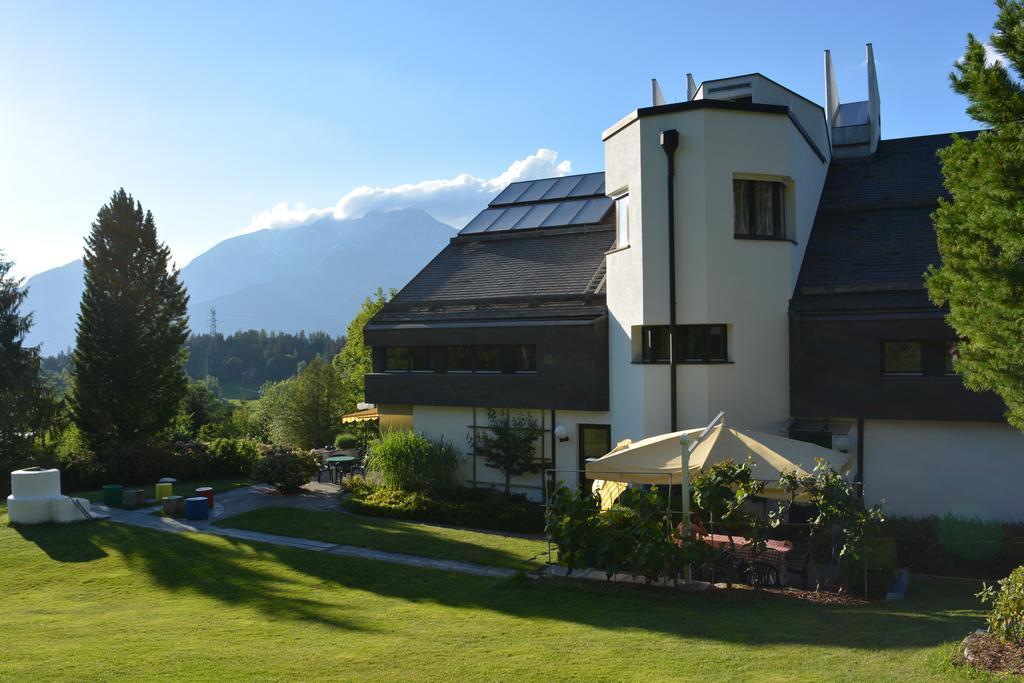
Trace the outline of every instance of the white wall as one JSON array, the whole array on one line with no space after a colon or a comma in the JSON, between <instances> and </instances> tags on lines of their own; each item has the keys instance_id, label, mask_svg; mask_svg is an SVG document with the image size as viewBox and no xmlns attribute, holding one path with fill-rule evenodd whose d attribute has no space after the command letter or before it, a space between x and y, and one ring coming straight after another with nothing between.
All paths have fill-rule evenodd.
<instances>
[{"instance_id":1,"label":"white wall","mask_svg":"<svg viewBox=\"0 0 1024 683\"><path fill-rule=\"evenodd\" d=\"M413 429L431 438L445 438L463 453L464 459L458 475L461 480L469 484L474 478L474 466L467 436L473 423L473 407L451 407L416 405L413 409ZM602 412L572 411L556 411L556 424L565 426L570 437L568 442L556 443L555 455L556 469L565 470L558 475L568 483L576 484L575 471L578 466L578 424L610 424L609 414ZM542 473L538 472L512 478L512 493L525 494L535 500L542 500L543 494ZM487 466L482 458L477 458L475 474L478 485L492 485L500 490L504 485L504 474ZM522 409L513 411L531 414L547 430L551 429L551 410ZM543 437L545 458L551 458L551 435L548 430ZM476 424L485 425L487 421L486 409L476 408ZM541 449L538 443L538 458Z\"/></svg>"},{"instance_id":2,"label":"white wall","mask_svg":"<svg viewBox=\"0 0 1024 683\"><path fill-rule=\"evenodd\" d=\"M890 514L915 516L952 514L1007 520L1024 520L1024 435L1007 424L976 422L931 422L900 420L864 420L864 494L869 504L885 499L885 508Z\"/></svg>"},{"instance_id":3,"label":"white wall","mask_svg":"<svg viewBox=\"0 0 1024 683\"><path fill-rule=\"evenodd\" d=\"M664 365L635 364L633 336L639 325L666 325L669 321L667 233L666 159L658 138L661 130L676 129L681 137L676 159L676 319L679 324L727 324L730 364L678 366L677 427L701 426L722 409L731 424L767 431L782 429L788 420L788 306L828 167L820 160L787 116L716 109L692 109L624 121L605 142L606 186L611 194L627 187L630 194L630 246L608 256L607 296L610 318L610 382L614 440L637 439L669 430L669 369ZM740 175L782 180L788 184L788 232L796 241L735 240L733 222L733 179ZM765 91L784 98L789 106L799 105L816 138L824 136L824 119L799 98L770 83Z\"/></svg>"}]
</instances>

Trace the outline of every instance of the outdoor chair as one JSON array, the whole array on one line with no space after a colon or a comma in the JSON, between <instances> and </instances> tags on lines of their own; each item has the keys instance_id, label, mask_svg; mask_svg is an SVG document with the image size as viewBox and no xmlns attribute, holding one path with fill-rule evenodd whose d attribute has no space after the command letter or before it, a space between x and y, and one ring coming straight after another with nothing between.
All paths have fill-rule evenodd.
<instances>
[{"instance_id":1,"label":"outdoor chair","mask_svg":"<svg viewBox=\"0 0 1024 683\"><path fill-rule=\"evenodd\" d=\"M320 457L319 467L317 481L319 484L322 480L323 473L331 474L331 467L327 464L326 459L328 457L327 452L323 452Z\"/></svg>"},{"instance_id":2,"label":"outdoor chair","mask_svg":"<svg viewBox=\"0 0 1024 683\"><path fill-rule=\"evenodd\" d=\"M776 587L780 585L780 579L777 567L771 564L763 562L756 561L745 567L744 575L749 581L750 585L762 587Z\"/></svg>"},{"instance_id":3,"label":"outdoor chair","mask_svg":"<svg viewBox=\"0 0 1024 683\"><path fill-rule=\"evenodd\" d=\"M801 581L801 588L806 590L808 586L809 574L810 554L806 545L802 543L796 542L792 550L787 555L785 569L788 574L794 574L800 577Z\"/></svg>"}]
</instances>

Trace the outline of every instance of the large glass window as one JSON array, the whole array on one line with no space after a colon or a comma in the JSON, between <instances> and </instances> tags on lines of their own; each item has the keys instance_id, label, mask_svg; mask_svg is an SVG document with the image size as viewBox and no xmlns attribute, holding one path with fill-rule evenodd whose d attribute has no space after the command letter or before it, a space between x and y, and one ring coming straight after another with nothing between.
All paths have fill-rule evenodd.
<instances>
[{"instance_id":1,"label":"large glass window","mask_svg":"<svg viewBox=\"0 0 1024 683\"><path fill-rule=\"evenodd\" d=\"M428 352L428 347L387 347L385 354L385 370L389 372L429 371Z\"/></svg>"},{"instance_id":2,"label":"large glass window","mask_svg":"<svg viewBox=\"0 0 1024 683\"><path fill-rule=\"evenodd\" d=\"M620 248L628 245L629 241L629 194L621 196L615 200L616 212L616 247Z\"/></svg>"},{"instance_id":3,"label":"large glass window","mask_svg":"<svg viewBox=\"0 0 1024 683\"><path fill-rule=\"evenodd\" d=\"M726 326L719 324L713 325L678 325L678 345L680 360L687 363L719 363L728 361L727 353Z\"/></svg>"},{"instance_id":4,"label":"large glass window","mask_svg":"<svg viewBox=\"0 0 1024 683\"><path fill-rule=\"evenodd\" d=\"M446 371L451 372L472 372L472 347L468 346L451 346L446 348L445 355Z\"/></svg>"},{"instance_id":5,"label":"large glass window","mask_svg":"<svg viewBox=\"0 0 1024 683\"><path fill-rule=\"evenodd\" d=\"M474 348L474 370L477 372L501 372L501 358L500 347L496 346L480 346Z\"/></svg>"},{"instance_id":6,"label":"large glass window","mask_svg":"<svg viewBox=\"0 0 1024 683\"><path fill-rule=\"evenodd\" d=\"M646 363L670 362L670 338L668 326L646 326L642 328L642 360Z\"/></svg>"},{"instance_id":7,"label":"large glass window","mask_svg":"<svg viewBox=\"0 0 1024 683\"><path fill-rule=\"evenodd\" d=\"M782 239L786 237L785 228L785 186L782 182L733 179L734 197L734 233L735 237L770 239Z\"/></svg>"},{"instance_id":8,"label":"large glass window","mask_svg":"<svg viewBox=\"0 0 1024 683\"><path fill-rule=\"evenodd\" d=\"M536 347L532 345L519 345L514 348L515 358L515 371L527 373L532 372L536 372Z\"/></svg>"},{"instance_id":9,"label":"large glass window","mask_svg":"<svg viewBox=\"0 0 1024 683\"><path fill-rule=\"evenodd\" d=\"M885 374L896 375L923 375L922 362L922 344L918 341L885 341L883 345L883 370Z\"/></svg>"},{"instance_id":10,"label":"large glass window","mask_svg":"<svg viewBox=\"0 0 1024 683\"><path fill-rule=\"evenodd\" d=\"M892 376L933 377L956 376L953 366L957 353L957 342L946 340L891 340L882 342L882 374Z\"/></svg>"}]
</instances>

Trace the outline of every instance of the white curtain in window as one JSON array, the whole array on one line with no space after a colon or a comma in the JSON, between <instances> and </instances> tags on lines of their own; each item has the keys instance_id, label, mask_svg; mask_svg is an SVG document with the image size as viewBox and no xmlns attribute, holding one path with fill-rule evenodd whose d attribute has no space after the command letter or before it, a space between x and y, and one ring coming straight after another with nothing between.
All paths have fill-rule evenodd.
<instances>
[{"instance_id":1,"label":"white curtain in window","mask_svg":"<svg viewBox=\"0 0 1024 683\"><path fill-rule=\"evenodd\" d=\"M750 196L752 181L734 180L734 234L739 235L748 235L752 234L748 208L750 204Z\"/></svg>"},{"instance_id":2,"label":"white curtain in window","mask_svg":"<svg viewBox=\"0 0 1024 683\"><path fill-rule=\"evenodd\" d=\"M761 236L771 236L775 235L774 223L773 183L769 182L755 182L755 213L756 217L755 224L756 235Z\"/></svg>"}]
</instances>

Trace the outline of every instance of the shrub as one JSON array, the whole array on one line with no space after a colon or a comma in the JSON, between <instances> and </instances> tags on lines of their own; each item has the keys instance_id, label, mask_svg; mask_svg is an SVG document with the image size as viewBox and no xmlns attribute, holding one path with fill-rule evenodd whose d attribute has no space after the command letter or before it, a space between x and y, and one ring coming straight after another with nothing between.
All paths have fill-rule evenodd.
<instances>
[{"instance_id":1,"label":"shrub","mask_svg":"<svg viewBox=\"0 0 1024 683\"><path fill-rule=\"evenodd\" d=\"M992 608L986 618L990 631L1005 643L1024 644L1024 565L1015 569L1006 577L998 581L998 588L985 584L982 591L977 594L984 603L992 603Z\"/></svg>"},{"instance_id":2,"label":"shrub","mask_svg":"<svg viewBox=\"0 0 1024 683\"><path fill-rule=\"evenodd\" d=\"M895 542L899 566L908 567L918 573L994 580L1006 576L1017 567L1024 564L1024 524L948 515L942 517L908 518L887 518L883 534Z\"/></svg>"},{"instance_id":3,"label":"shrub","mask_svg":"<svg viewBox=\"0 0 1024 683\"><path fill-rule=\"evenodd\" d=\"M354 434L347 432L342 432L335 437L334 446L337 449L350 449L358 447L358 439Z\"/></svg>"},{"instance_id":4,"label":"shrub","mask_svg":"<svg viewBox=\"0 0 1024 683\"><path fill-rule=\"evenodd\" d=\"M344 500L345 508L354 513L473 528L522 533L539 533L543 528L543 507L519 495L508 496L492 489L478 489L455 487L427 492L412 492L381 486L374 487L358 477L351 477L345 484L348 495Z\"/></svg>"},{"instance_id":5,"label":"shrub","mask_svg":"<svg viewBox=\"0 0 1024 683\"><path fill-rule=\"evenodd\" d=\"M253 440L241 438L237 439L225 438L218 438L208 443L209 466L212 474L221 476L242 475L251 473L254 467L260 458L259 444Z\"/></svg>"},{"instance_id":6,"label":"shrub","mask_svg":"<svg viewBox=\"0 0 1024 683\"><path fill-rule=\"evenodd\" d=\"M449 488L455 485L457 469L461 461L461 455L450 442L443 440L433 441L416 432L395 430L385 432L370 444L365 463L366 471L387 488L409 491L420 491Z\"/></svg>"},{"instance_id":7,"label":"shrub","mask_svg":"<svg viewBox=\"0 0 1024 683\"><path fill-rule=\"evenodd\" d=\"M252 476L255 481L265 482L274 486L283 493L296 493L318 473L319 466L316 454L309 452L301 452L283 447L268 447L257 462L252 472Z\"/></svg>"},{"instance_id":8,"label":"shrub","mask_svg":"<svg viewBox=\"0 0 1024 683\"><path fill-rule=\"evenodd\" d=\"M559 562L571 572L578 568L602 569L609 578L625 570L635 576L643 576L648 583L664 578L676 578L679 569L708 555L706 544L688 537L683 539L670 524L664 503L658 492L627 488L609 511L600 511L598 498L589 492L561 486L553 493L546 519L545 531L558 549Z\"/></svg>"}]
</instances>

